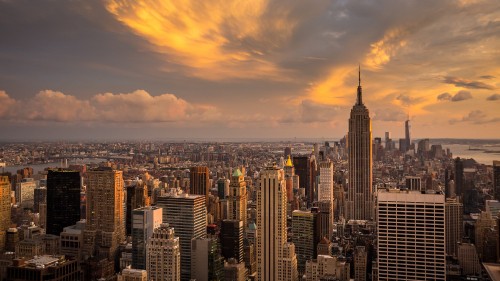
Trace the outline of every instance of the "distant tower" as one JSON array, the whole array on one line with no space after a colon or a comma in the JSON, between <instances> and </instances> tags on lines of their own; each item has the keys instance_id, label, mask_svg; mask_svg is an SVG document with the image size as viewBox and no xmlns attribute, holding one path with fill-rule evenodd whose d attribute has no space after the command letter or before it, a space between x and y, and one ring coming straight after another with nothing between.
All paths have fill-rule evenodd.
<instances>
[{"instance_id":1,"label":"distant tower","mask_svg":"<svg viewBox=\"0 0 500 281\"><path fill-rule=\"evenodd\" d=\"M68 226L75 225L80 219L80 206L81 180L80 173L76 171L65 171L49 170L47 176L47 182L46 229L46 234L60 235L64 228Z\"/></svg>"},{"instance_id":2,"label":"distant tower","mask_svg":"<svg viewBox=\"0 0 500 281\"><path fill-rule=\"evenodd\" d=\"M244 179L244 176L240 170L241 169L236 168L233 172L229 188L229 193L227 197L228 207L228 213L227 218L231 220L241 220L246 227L247 221L247 194L246 183Z\"/></svg>"},{"instance_id":3,"label":"distant tower","mask_svg":"<svg viewBox=\"0 0 500 281\"><path fill-rule=\"evenodd\" d=\"M406 121L405 122L405 139L406 151L410 150L411 141L410 136L410 118L408 113L408 117Z\"/></svg>"},{"instance_id":4,"label":"distant tower","mask_svg":"<svg viewBox=\"0 0 500 281\"><path fill-rule=\"evenodd\" d=\"M86 191L87 201L87 207L86 224L84 232L84 253L90 256L106 257L113 261L118 247L125 239L124 197L124 185L122 171L114 170L107 167L102 167L87 172L87 187Z\"/></svg>"},{"instance_id":5,"label":"distant tower","mask_svg":"<svg viewBox=\"0 0 500 281\"><path fill-rule=\"evenodd\" d=\"M199 167L192 167L190 170L190 189L189 193L197 195L204 195L206 204L208 206L209 199L210 179L210 175L209 168L205 166Z\"/></svg>"},{"instance_id":6,"label":"distant tower","mask_svg":"<svg viewBox=\"0 0 500 281\"><path fill-rule=\"evenodd\" d=\"M181 279L180 269L181 263L179 238L175 236L175 232L173 228L169 227L168 224L162 224L159 228L155 229L152 237L148 240L147 249L147 260L146 260L148 276L148 280L153 281L180 281Z\"/></svg>"},{"instance_id":7,"label":"distant tower","mask_svg":"<svg viewBox=\"0 0 500 281\"><path fill-rule=\"evenodd\" d=\"M287 246L287 206L286 189L284 177L284 171L273 165L262 170L260 176L260 183L257 192L257 227L256 240L257 248L257 281L272 281L297 280L297 263L294 247ZM293 278L289 278L285 279L286 272L290 272Z\"/></svg>"},{"instance_id":8,"label":"distant tower","mask_svg":"<svg viewBox=\"0 0 500 281\"><path fill-rule=\"evenodd\" d=\"M244 262L244 242L243 238L244 234L244 225L242 221L238 220L223 220L221 225L220 236L220 240L222 256L227 260L231 259L231 258L235 259L238 264Z\"/></svg>"},{"instance_id":9,"label":"distant tower","mask_svg":"<svg viewBox=\"0 0 500 281\"><path fill-rule=\"evenodd\" d=\"M359 82L357 90L357 101L351 111L349 122L348 143L349 159L349 183L347 205L346 219L363 220L368 220L373 218L372 172L372 140L371 121L368 110L362 101L362 95L361 80L359 75Z\"/></svg>"},{"instance_id":10,"label":"distant tower","mask_svg":"<svg viewBox=\"0 0 500 281\"><path fill-rule=\"evenodd\" d=\"M461 160L458 156L455 160L455 170L454 177L455 187L455 191L456 195L461 197L462 198L463 198L464 186L464 165L463 160Z\"/></svg>"},{"instance_id":11,"label":"distant tower","mask_svg":"<svg viewBox=\"0 0 500 281\"><path fill-rule=\"evenodd\" d=\"M6 245L7 230L9 229L11 222L11 198L10 200L11 194L11 185L8 176L0 176L0 252L4 253L3 252Z\"/></svg>"}]
</instances>

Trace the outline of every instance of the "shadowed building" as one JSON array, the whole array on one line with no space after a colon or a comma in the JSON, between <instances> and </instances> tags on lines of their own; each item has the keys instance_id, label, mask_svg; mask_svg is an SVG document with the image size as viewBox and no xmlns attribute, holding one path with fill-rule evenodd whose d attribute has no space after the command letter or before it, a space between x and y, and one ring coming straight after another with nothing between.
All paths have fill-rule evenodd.
<instances>
[{"instance_id":1,"label":"shadowed building","mask_svg":"<svg viewBox=\"0 0 500 281\"><path fill-rule=\"evenodd\" d=\"M205 166L198 167L190 167L190 189L188 193L198 195L204 195L206 204L208 206L209 199L210 179L210 175L209 168Z\"/></svg>"},{"instance_id":2,"label":"shadowed building","mask_svg":"<svg viewBox=\"0 0 500 281\"><path fill-rule=\"evenodd\" d=\"M80 204L81 182L81 177L79 171L48 170L47 181L46 229L46 234L60 235L64 228L76 224L80 219Z\"/></svg>"}]
</instances>

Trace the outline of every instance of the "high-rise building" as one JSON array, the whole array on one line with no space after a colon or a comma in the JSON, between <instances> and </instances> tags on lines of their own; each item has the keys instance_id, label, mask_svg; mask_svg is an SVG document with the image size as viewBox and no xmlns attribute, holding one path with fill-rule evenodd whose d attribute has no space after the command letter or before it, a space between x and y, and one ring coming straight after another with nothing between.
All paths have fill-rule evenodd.
<instances>
[{"instance_id":1,"label":"high-rise building","mask_svg":"<svg viewBox=\"0 0 500 281\"><path fill-rule=\"evenodd\" d=\"M246 227L247 221L247 194L246 183L244 179L244 176L240 170L241 169L236 168L233 172L230 184L228 197L227 195L228 213L227 218L231 220L241 220Z\"/></svg>"},{"instance_id":2,"label":"high-rise building","mask_svg":"<svg viewBox=\"0 0 500 281\"><path fill-rule=\"evenodd\" d=\"M207 214L205 202L205 197L200 195L195 195L183 193L179 190L172 190L172 192L163 196L157 198L157 206L163 208L163 223L168 223L170 227L173 227L177 236L179 237L181 253L181 280L190 280L191 276L191 240L193 239L205 237L206 233L207 218Z\"/></svg>"},{"instance_id":3,"label":"high-rise building","mask_svg":"<svg viewBox=\"0 0 500 281\"><path fill-rule=\"evenodd\" d=\"M500 201L500 161L493 161L493 188L495 199Z\"/></svg>"},{"instance_id":4,"label":"high-rise building","mask_svg":"<svg viewBox=\"0 0 500 281\"><path fill-rule=\"evenodd\" d=\"M292 160L295 174L298 175L299 179L299 188L304 188L306 193L306 196L309 196L310 188L310 176L309 157L305 155L297 155L292 158Z\"/></svg>"},{"instance_id":5,"label":"high-rise building","mask_svg":"<svg viewBox=\"0 0 500 281\"><path fill-rule=\"evenodd\" d=\"M481 272L481 265L479 261L475 245L470 243L459 243L457 252L458 260L459 264L462 269L462 274L467 275L473 275L478 276Z\"/></svg>"},{"instance_id":6,"label":"high-rise building","mask_svg":"<svg viewBox=\"0 0 500 281\"><path fill-rule=\"evenodd\" d=\"M80 203L81 181L80 173L76 171L53 170L49 170L47 176L47 189L46 222L46 234L60 235L64 228L76 224L80 219Z\"/></svg>"},{"instance_id":7,"label":"high-rise building","mask_svg":"<svg viewBox=\"0 0 500 281\"><path fill-rule=\"evenodd\" d=\"M458 157L455 160L455 171L454 175L455 191L456 195L462 197L463 199L464 185L464 164L462 160Z\"/></svg>"},{"instance_id":8,"label":"high-rise building","mask_svg":"<svg viewBox=\"0 0 500 281\"><path fill-rule=\"evenodd\" d=\"M126 232L127 236L131 236L132 226L132 211L135 209L148 206L150 205L150 198L148 195L148 190L146 182L139 182L137 183L126 187Z\"/></svg>"},{"instance_id":9,"label":"high-rise building","mask_svg":"<svg viewBox=\"0 0 500 281\"><path fill-rule=\"evenodd\" d=\"M11 222L11 187L10 182L8 176L0 176L0 253L5 249L6 244L7 230L9 229Z\"/></svg>"},{"instance_id":10,"label":"high-rise building","mask_svg":"<svg viewBox=\"0 0 500 281\"><path fill-rule=\"evenodd\" d=\"M333 201L334 186L333 169L333 163L329 160L320 163L319 167L320 169L319 185L318 192L318 201Z\"/></svg>"},{"instance_id":11,"label":"high-rise building","mask_svg":"<svg viewBox=\"0 0 500 281\"><path fill-rule=\"evenodd\" d=\"M305 265L306 261L315 258L317 254L317 243L319 242L317 233L317 212L297 210L292 212L292 241L295 245L295 249L297 257L297 269L300 276L305 273Z\"/></svg>"},{"instance_id":12,"label":"high-rise building","mask_svg":"<svg viewBox=\"0 0 500 281\"><path fill-rule=\"evenodd\" d=\"M446 223L445 227L446 231L446 254L455 257L457 256L458 243L461 242L463 234L463 204L456 198L446 198L445 207L446 219Z\"/></svg>"},{"instance_id":13,"label":"high-rise building","mask_svg":"<svg viewBox=\"0 0 500 281\"><path fill-rule=\"evenodd\" d=\"M285 176L285 180L287 192L287 202L292 202L294 197L293 196L294 182L295 170L291 159L291 155L288 155L288 157L285 163L284 168Z\"/></svg>"},{"instance_id":14,"label":"high-rise building","mask_svg":"<svg viewBox=\"0 0 500 281\"><path fill-rule=\"evenodd\" d=\"M84 255L92 256L114 260L119 244L125 240L124 196L124 191L123 172L106 167L101 167L87 172L87 178L86 201L87 207L86 224L84 232Z\"/></svg>"},{"instance_id":15,"label":"high-rise building","mask_svg":"<svg viewBox=\"0 0 500 281\"><path fill-rule=\"evenodd\" d=\"M167 224L162 224L160 227L155 229L152 236L148 241L147 248L147 257L146 261L148 276L148 280L153 281L181 281L181 263L179 238L175 236L175 231Z\"/></svg>"},{"instance_id":16,"label":"high-rise building","mask_svg":"<svg viewBox=\"0 0 500 281\"><path fill-rule=\"evenodd\" d=\"M487 239L487 232L495 227L496 222L491 213L489 212L481 211L481 212L475 224L475 238L474 242L476 246L480 261L481 259L482 261L484 257L485 243Z\"/></svg>"},{"instance_id":17,"label":"high-rise building","mask_svg":"<svg viewBox=\"0 0 500 281\"><path fill-rule=\"evenodd\" d=\"M222 256L227 260L231 258L235 259L238 264L244 262L244 248L243 244L244 226L242 221L238 220L223 220L221 225L220 234L220 240Z\"/></svg>"},{"instance_id":18,"label":"high-rise building","mask_svg":"<svg viewBox=\"0 0 500 281\"><path fill-rule=\"evenodd\" d=\"M208 207L209 198L210 180L210 175L209 168L205 166L198 167L190 167L190 189L189 193L197 195L205 195L205 202Z\"/></svg>"},{"instance_id":19,"label":"high-rise building","mask_svg":"<svg viewBox=\"0 0 500 281\"><path fill-rule=\"evenodd\" d=\"M219 251L218 243L216 238L196 238L191 241L192 248L191 249L191 279L201 281L222 280L224 277L224 260Z\"/></svg>"},{"instance_id":20,"label":"high-rise building","mask_svg":"<svg viewBox=\"0 0 500 281\"><path fill-rule=\"evenodd\" d=\"M367 252L365 246L358 246L355 248L354 255L354 280L357 281L366 281L367 269Z\"/></svg>"},{"instance_id":21,"label":"high-rise building","mask_svg":"<svg viewBox=\"0 0 500 281\"><path fill-rule=\"evenodd\" d=\"M148 239L153 235L154 229L158 228L162 223L162 209L158 207L154 206L149 206L136 209L132 211L132 268L137 269L146 269L146 247Z\"/></svg>"},{"instance_id":22,"label":"high-rise building","mask_svg":"<svg viewBox=\"0 0 500 281\"><path fill-rule=\"evenodd\" d=\"M430 193L423 193L419 191L410 191L394 189L378 190L377 205L377 216L378 222L377 226L378 240L377 254L378 276L378 281L387 280L446 280L445 230L445 198L444 194L434 192Z\"/></svg>"},{"instance_id":23,"label":"high-rise building","mask_svg":"<svg viewBox=\"0 0 500 281\"><path fill-rule=\"evenodd\" d=\"M20 182L16 183L15 194L16 204L23 208L33 208L34 204L34 191L36 187L36 181L32 178L25 178Z\"/></svg>"},{"instance_id":24,"label":"high-rise building","mask_svg":"<svg viewBox=\"0 0 500 281\"><path fill-rule=\"evenodd\" d=\"M348 196L346 204L346 219L363 220L369 220L373 218L372 170L372 140L371 121L367 107L363 104L362 97L361 79L359 77L359 82L357 90L357 101L351 110L349 122L349 130L347 138L348 144L347 143L349 156L348 160L349 164L348 178L349 182L348 192Z\"/></svg>"},{"instance_id":25,"label":"high-rise building","mask_svg":"<svg viewBox=\"0 0 500 281\"><path fill-rule=\"evenodd\" d=\"M410 132L410 119L408 115L408 119L405 122L405 143L406 151L410 150L411 145Z\"/></svg>"},{"instance_id":26,"label":"high-rise building","mask_svg":"<svg viewBox=\"0 0 500 281\"><path fill-rule=\"evenodd\" d=\"M287 224L286 219L287 206L286 189L284 177L284 171L275 165L261 169L260 181L257 193L257 228L256 235L257 267L257 280L262 281L269 281L273 280L280 281L289 280L284 277L288 271L296 273L296 268L287 268L286 265L293 266L293 260L296 259L294 249L290 249L287 245ZM287 252L291 262L286 264L284 260L285 256L285 248L293 252Z\"/></svg>"},{"instance_id":27,"label":"high-rise building","mask_svg":"<svg viewBox=\"0 0 500 281\"><path fill-rule=\"evenodd\" d=\"M305 280L308 281L333 280L346 281L353 280L350 277L350 264L345 261L329 255L318 255L317 259L308 260L306 263L306 276Z\"/></svg>"},{"instance_id":28,"label":"high-rise building","mask_svg":"<svg viewBox=\"0 0 500 281\"><path fill-rule=\"evenodd\" d=\"M47 196L47 191L46 186L41 186L34 189L34 205L33 212L36 213L40 213L40 204L46 204Z\"/></svg>"}]
</instances>

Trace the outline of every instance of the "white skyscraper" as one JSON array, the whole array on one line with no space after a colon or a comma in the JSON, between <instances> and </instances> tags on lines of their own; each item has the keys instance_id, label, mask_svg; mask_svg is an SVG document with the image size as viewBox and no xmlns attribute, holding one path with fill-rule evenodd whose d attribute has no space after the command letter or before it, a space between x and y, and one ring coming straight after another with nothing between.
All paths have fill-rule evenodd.
<instances>
[{"instance_id":1,"label":"white skyscraper","mask_svg":"<svg viewBox=\"0 0 500 281\"><path fill-rule=\"evenodd\" d=\"M149 206L132 210L132 267L135 269L146 269L146 246L147 242L152 235L155 229L161 225L162 221L162 209L154 206Z\"/></svg>"},{"instance_id":2,"label":"white skyscraper","mask_svg":"<svg viewBox=\"0 0 500 281\"><path fill-rule=\"evenodd\" d=\"M148 280L153 281L181 281L181 271L180 267L181 263L179 238L175 236L174 229L168 226L168 224L163 224L155 230L152 237L148 240L147 249L147 261L146 261L148 276Z\"/></svg>"},{"instance_id":3,"label":"white skyscraper","mask_svg":"<svg viewBox=\"0 0 500 281\"><path fill-rule=\"evenodd\" d=\"M333 186L334 188L333 179L333 163L328 160L320 163L320 178L318 194L318 201L333 201Z\"/></svg>"},{"instance_id":4,"label":"white skyscraper","mask_svg":"<svg viewBox=\"0 0 500 281\"><path fill-rule=\"evenodd\" d=\"M256 234L257 248L257 280L262 281L274 281L297 280L297 267L295 249L287 244L287 228L286 219L287 204L286 187L284 175L284 171L273 165L262 170L260 176L260 182L257 194L257 230Z\"/></svg>"},{"instance_id":5,"label":"white skyscraper","mask_svg":"<svg viewBox=\"0 0 500 281\"><path fill-rule=\"evenodd\" d=\"M378 249L377 258L379 280L442 280L446 280L445 230L445 196L441 193L423 193L419 191L402 191L398 189L379 190L377 201L377 217Z\"/></svg>"}]
</instances>

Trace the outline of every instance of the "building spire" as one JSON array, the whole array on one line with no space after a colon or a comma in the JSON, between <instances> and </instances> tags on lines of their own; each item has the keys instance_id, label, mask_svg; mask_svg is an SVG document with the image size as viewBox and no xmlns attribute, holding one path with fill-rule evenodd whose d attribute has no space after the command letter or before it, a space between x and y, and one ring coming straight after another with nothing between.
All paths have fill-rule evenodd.
<instances>
[{"instance_id":1,"label":"building spire","mask_svg":"<svg viewBox=\"0 0 500 281\"><path fill-rule=\"evenodd\" d=\"M358 80L357 97L357 105L362 105L362 93L361 82L360 65L358 65Z\"/></svg>"}]
</instances>

